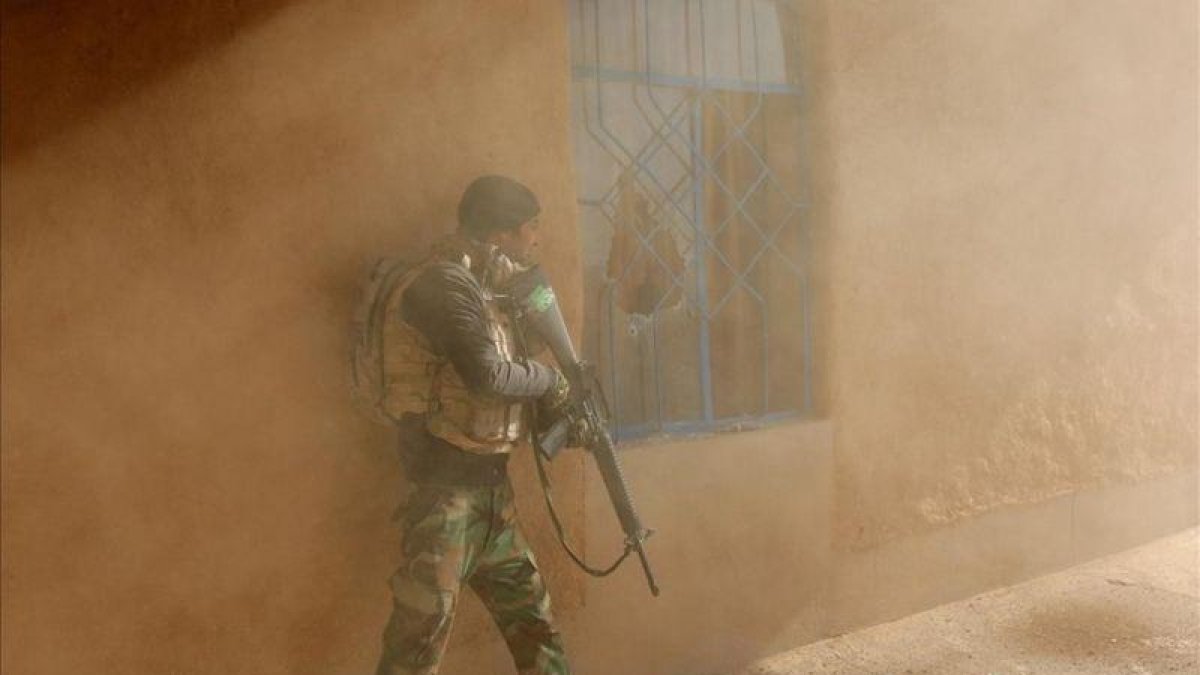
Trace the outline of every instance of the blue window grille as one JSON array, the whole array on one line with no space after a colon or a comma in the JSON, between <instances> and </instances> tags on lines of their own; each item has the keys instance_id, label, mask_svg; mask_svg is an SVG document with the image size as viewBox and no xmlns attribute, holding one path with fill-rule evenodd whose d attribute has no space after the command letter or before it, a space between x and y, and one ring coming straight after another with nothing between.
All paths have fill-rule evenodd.
<instances>
[{"instance_id":1,"label":"blue window grille","mask_svg":"<svg viewBox=\"0 0 1200 675\"><path fill-rule=\"evenodd\" d=\"M574 137L585 278L585 353L595 364L607 394L618 440L667 433L690 433L748 426L807 413L811 408L811 359L799 88L788 80L781 8L769 0L572 0L571 5Z\"/></svg>"}]
</instances>

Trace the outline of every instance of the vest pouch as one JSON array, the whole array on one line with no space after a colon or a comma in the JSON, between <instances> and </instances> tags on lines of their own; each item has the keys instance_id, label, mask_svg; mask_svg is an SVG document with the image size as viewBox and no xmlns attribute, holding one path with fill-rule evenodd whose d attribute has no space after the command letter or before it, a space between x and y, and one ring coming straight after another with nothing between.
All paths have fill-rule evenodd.
<instances>
[{"instance_id":1,"label":"vest pouch","mask_svg":"<svg viewBox=\"0 0 1200 675\"><path fill-rule=\"evenodd\" d=\"M522 405L472 394L461 381L453 367L448 366L441 369L434 379L437 405L429 412L429 429L432 434L471 452L485 454L510 451L512 443L521 437L523 412Z\"/></svg>"},{"instance_id":2,"label":"vest pouch","mask_svg":"<svg viewBox=\"0 0 1200 675\"><path fill-rule=\"evenodd\" d=\"M433 354L423 335L406 322L394 321L386 329L384 335L385 344L383 376L384 390L381 405L386 415L397 421L405 414L424 414L430 409L432 384L444 361Z\"/></svg>"}]
</instances>

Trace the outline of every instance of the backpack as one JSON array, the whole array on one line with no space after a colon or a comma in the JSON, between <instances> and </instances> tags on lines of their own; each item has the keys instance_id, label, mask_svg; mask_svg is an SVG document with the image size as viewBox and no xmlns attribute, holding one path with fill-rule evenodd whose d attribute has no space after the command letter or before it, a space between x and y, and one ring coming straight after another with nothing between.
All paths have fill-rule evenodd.
<instances>
[{"instance_id":1,"label":"backpack","mask_svg":"<svg viewBox=\"0 0 1200 675\"><path fill-rule=\"evenodd\" d=\"M389 299L405 275L416 267L411 262L397 258L384 258L376 261L364 281L359 302L352 319L351 336L350 370L352 397L357 408L374 421L381 424L394 425L395 421L384 410L383 327L387 317L387 307Z\"/></svg>"}]
</instances>

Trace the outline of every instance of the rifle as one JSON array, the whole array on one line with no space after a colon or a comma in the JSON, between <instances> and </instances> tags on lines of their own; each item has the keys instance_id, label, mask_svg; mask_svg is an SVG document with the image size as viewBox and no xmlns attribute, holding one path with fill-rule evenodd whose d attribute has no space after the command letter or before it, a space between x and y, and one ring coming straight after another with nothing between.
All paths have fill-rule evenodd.
<instances>
[{"instance_id":1,"label":"rifle","mask_svg":"<svg viewBox=\"0 0 1200 675\"><path fill-rule=\"evenodd\" d=\"M534 439L537 451L547 459L553 459L573 436L594 458L625 536L625 551L607 570L597 570L588 566L567 544L551 501L546 499L561 542L574 562L594 576L605 576L613 571L633 552L637 553L652 595L659 596L659 590L648 560L644 543L654 532L643 527L634 507L602 410L603 394L590 366L578 358L552 289L539 267L535 266L515 277L506 287L515 318L521 327L530 330L549 347L570 385L570 398L566 414ZM538 466L546 488L540 456Z\"/></svg>"}]
</instances>

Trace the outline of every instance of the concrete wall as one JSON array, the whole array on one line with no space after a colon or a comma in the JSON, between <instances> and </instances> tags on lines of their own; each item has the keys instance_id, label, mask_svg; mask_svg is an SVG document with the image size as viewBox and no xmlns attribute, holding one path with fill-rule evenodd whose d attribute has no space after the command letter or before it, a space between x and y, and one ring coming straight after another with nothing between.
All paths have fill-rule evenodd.
<instances>
[{"instance_id":1,"label":"concrete wall","mask_svg":"<svg viewBox=\"0 0 1200 675\"><path fill-rule=\"evenodd\" d=\"M347 673L369 670L388 605L384 580L397 552L387 521L400 485L386 433L362 423L349 407L341 357L361 263L382 251L417 251L446 228L460 187L483 170L523 176L544 199L549 264L570 309L579 306L578 251L574 222L565 16L557 3L302 1L238 9L217 3L5 2L3 32L3 635L4 672ZM650 544L665 596L651 601L635 566L606 581L581 580L553 547L526 463L517 470L523 502L580 673L714 673L768 652L1110 551L1196 521L1196 5L1189 2L796 1L792 62L804 67L815 244L820 416L827 421L637 447L627 452L627 469L646 521L660 531ZM607 505L595 476L574 453L554 467L573 533L596 561L616 547ZM445 670L452 673L505 672L507 656L470 601Z\"/></svg>"},{"instance_id":2,"label":"concrete wall","mask_svg":"<svg viewBox=\"0 0 1200 675\"><path fill-rule=\"evenodd\" d=\"M803 3L813 121L815 190L822 211L825 319L826 411L834 422L836 443L835 542L839 549L862 550L1007 506L1037 503L1081 489L1126 484L1195 469L1197 444L1197 5L1189 1L887 2L842 0Z\"/></svg>"},{"instance_id":3,"label":"concrete wall","mask_svg":"<svg viewBox=\"0 0 1200 675\"><path fill-rule=\"evenodd\" d=\"M372 668L390 601L386 584L400 544L388 517L399 499L399 476L388 433L359 418L349 404L345 362L348 323L365 263L384 253L416 254L452 225L456 200L470 178L489 171L523 178L542 198L547 263L571 310L579 306L572 166L568 142L567 49L563 9L555 2L310 2L242 3L5 2L3 28L3 671L7 673L362 673ZM547 564L559 605L579 605L582 584L556 559ZM578 494L583 460L573 457L555 467L562 490ZM534 489L523 489L540 548L551 542ZM578 535L584 501L566 500L568 522ZM474 612L463 622L464 635L483 628Z\"/></svg>"}]
</instances>

